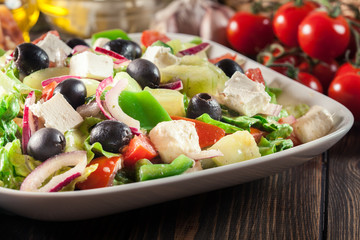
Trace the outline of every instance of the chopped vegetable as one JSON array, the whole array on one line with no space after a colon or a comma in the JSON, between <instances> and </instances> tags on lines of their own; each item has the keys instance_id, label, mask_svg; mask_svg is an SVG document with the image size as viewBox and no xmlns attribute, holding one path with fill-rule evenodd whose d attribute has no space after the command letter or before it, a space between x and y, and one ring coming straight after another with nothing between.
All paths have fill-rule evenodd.
<instances>
[{"instance_id":1,"label":"chopped vegetable","mask_svg":"<svg viewBox=\"0 0 360 240\"><path fill-rule=\"evenodd\" d=\"M142 134L136 136L132 139L127 147L123 150L124 162L125 166L131 167L134 166L137 161L141 159L146 159L150 160L157 156L158 154L156 150L148 137Z\"/></svg>"},{"instance_id":2,"label":"chopped vegetable","mask_svg":"<svg viewBox=\"0 0 360 240\"><path fill-rule=\"evenodd\" d=\"M173 163L167 164L153 164L149 161L144 159L140 161L138 161L137 166L137 177L139 181L143 181L155 179L162 178L170 176L178 175L183 173L194 165L194 160L193 160L189 158L184 155L180 155L171 162Z\"/></svg>"},{"instance_id":3,"label":"chopped vegetable","mask_svg":"<svg viewBox=\"0 0 360 240\"><path fill-rule=\"evenodd\" d=\"M197 120L181 117L176 116L172 116L170 117L174 120L184 120L189 121L195 123L195 125L196 131L199 137L199 144L201 148L209 147L225 136L225 130L217 126L210 124Z\"/></svg>"},{"instance_id":4,"label":"chopped vegetable","mask_svg":"<svg viewBox=\"0 0 360 240\"><path fill-rule=\"evenodd\" d=\"M104 156L102 157L96 158L91 161L88 165L89 166L97 166L96 170L89 175L86 179L85 181L79 182L76 185L77 188L81 190L99 188L107 187L112 185L114 179L117 172L121 167L122 157L120 156L112 157L108 158Z\"/></svg>"}]
</instances>

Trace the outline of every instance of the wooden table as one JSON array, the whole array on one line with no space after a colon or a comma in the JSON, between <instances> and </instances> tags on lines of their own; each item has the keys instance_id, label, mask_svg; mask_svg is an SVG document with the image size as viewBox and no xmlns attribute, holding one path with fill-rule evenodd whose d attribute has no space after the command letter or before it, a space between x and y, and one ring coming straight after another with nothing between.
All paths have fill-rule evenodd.
<instances>
[{"instance_id":1,"label":"wooden table","mask_svg":"<svg viewBox=\"0 0 360 240\"><path fill-rule=\"evenodd\" d=\"M343 139L328 151L304 164L267 178L228 188L122 213L100 218L81 221L67 222L47 222L32 220L17 216L0 213L0 239L176 239L360 239L360 125L358 122Z\"/></svg>"}]
</instances>

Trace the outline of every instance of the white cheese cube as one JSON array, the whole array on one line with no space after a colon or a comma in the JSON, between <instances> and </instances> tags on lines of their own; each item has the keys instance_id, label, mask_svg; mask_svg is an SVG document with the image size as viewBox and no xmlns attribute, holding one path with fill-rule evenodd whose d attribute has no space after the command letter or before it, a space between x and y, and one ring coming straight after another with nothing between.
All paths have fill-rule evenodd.
<instances>
[{"instance_id":1,"label":"white cheese cube","mask_svg":"<svg viewBox=\"0 0 360 240\"><path fill-rule=\"evenodd\" d=\"M36 45L44 50L47 54L49 56L49 60L52 62L62 61L72 52L72 48L71 48L63 41L57 36L53 34L49 33L48 33L43 40L39 41ZM63 58L64 59L59 59L59 57Z\"/></svg>"},{"instance_id":2,"label":"white cheese cube","mask_svg":"<svg viewBox=\"0 0 360 240\"><path fill-rule=\"evenodd\" d=\"M244 74L240 72L235 72L231 78L226 82L224 90L220 93L218 97L218 101L230 108L242 114L247 116L251 116L255 115L259 113L265 113L269 105L271 98L265 90L265 88L263 84L253 81Z\"/></svg>"},{"instance_id":3,"label":"white cheese cube","mask_svg":"<svg viewBox=\"0 0 360 240\"><path fill-rule=\"evenodd\" d=\"M172 54L170 48L159 46L149 46L142 57L144 59L146 59L152 62L159 68L163 68L172 65L178 64L181 60L179 58Z\"/></svg>"},{"instance_id":4,"label":"white cheese cube","mask_svg":"<svg viewBox=\"0 0 360 240\"><path fill-rule=\"evenodd\" d=\"M302 143L309 142L324 136L329 133L333 126L334 126L334 122L333 118L331 114L328 110L323 107L314 104L306 114L299 118L297 120L292 126L294 130L295 134Z\"/></svg>"},{"instance_id":5,"label":"white cheese cube","mask_svg":"<svg viewBox=\"0 0 360 240\"><path fill-rule=\"evenodd\" d=\"M175 158L182 154L186 155L190 155L193 153L198 153L202 151L199 145L199 138L195 128L194 123L188 121L180 120L176 120L174 121L167 121L161 122L154 127L149 133L150 139L159 153L162 160L167 163L171 163Z\"/></svg>"},{"instance_id":6,"label":"white cheese cube","mask_svg":"<svg viewBox=\"0 0 360 240\"><path fill-rule=\"evenodd\" d=\"M72 128L73 128L82 122L83 120L79 113L74 110L74 109L67 101L61 93L56 93L52 98L47 101L43 103L39 102L30 106L32 113L41 119L45 121L45 127L54 128L58 130L63 133Z\"/></svg>"},{"instance_id":7,"label":"white cheese cube","mask_svg":"<svg viewBox=\"0 0 360 240\"><path fill-rule=\"evenodd\" d=\"M70 75L81 76L79 77L90 78L101 80L113 75L113 60L111 57L104 55L98 55L91 52L87 51L75 55L71 58L70 63Z\"/></svg>"}]
</instances>

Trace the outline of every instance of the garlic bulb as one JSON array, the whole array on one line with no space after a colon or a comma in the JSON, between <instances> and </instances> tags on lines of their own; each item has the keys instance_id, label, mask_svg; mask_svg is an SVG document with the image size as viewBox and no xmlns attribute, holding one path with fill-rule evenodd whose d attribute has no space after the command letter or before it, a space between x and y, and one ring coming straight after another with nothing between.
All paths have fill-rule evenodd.
<instances>
[{"instance_id":1,"label":"garlic bulb","mask_svg":"<svg viewBox=\"0 0 360 240\"><path fill-rule=\"evenodd\" d=\"M164 32L186 33L199 36L204 39L212 40L224 45L228 45L226 37L226 27L229 20L235 12L230 8L224 5L208 0L176 0L163 9L156 13L153 21L149 28Z\"/></svg>"}]
</instances>

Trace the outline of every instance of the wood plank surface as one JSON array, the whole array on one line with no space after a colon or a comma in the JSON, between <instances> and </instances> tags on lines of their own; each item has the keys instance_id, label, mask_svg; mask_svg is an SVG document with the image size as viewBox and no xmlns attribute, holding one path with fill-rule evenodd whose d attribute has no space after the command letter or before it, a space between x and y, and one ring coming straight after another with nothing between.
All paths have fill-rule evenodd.
<instances>
[{"instance_id":1,"label":"wood plank surface","mask_svg":"<svg viewBox=\"0 0 360 240\"><path fill-rule=\"evenodd\" d=\"M83 221L69 222L47 222L31 220L16 216L9 216L1 215L0 222L2 239L64 239L68 238L89 239L320 239L322 228L321 211L322 195L322 160L320 156L302 165L276 175L241 185L152 206L110 216Z\"/></svg>"},{"instance_id":2,"label":"wood plank surface","mask_svg":"<svg viewBox=\"0 0 360 240\"><path fill-rule=\"evenodd\" d=\"M348 134L346 138L344 138L329 151L328 158L329 171L328 176L328 190L327 223L327 239L360 239L360 123L356 123Z\"/></svg>"}]
</instances>

